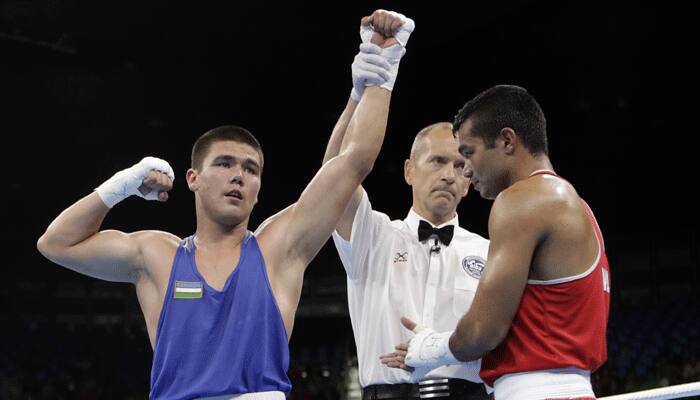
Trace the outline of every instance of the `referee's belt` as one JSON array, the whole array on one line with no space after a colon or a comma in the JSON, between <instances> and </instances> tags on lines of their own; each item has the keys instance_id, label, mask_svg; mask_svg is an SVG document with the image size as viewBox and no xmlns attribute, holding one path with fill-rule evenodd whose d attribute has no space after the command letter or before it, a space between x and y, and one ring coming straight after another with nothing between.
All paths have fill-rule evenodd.
<instances>
[{"instance_id":1,"label":"referee's belt","mask_svg":"<svg viewBox=\"0 0 700 400\"><path fill-rule=\"evenodd\" d=\"M362 400L403 399L435 399L462 398L466 399L470 398L479 399L486 398L486 393L483 385L465 380L453 378L445 378L441 379L434 379L424 380L417 383L385 384L371 385L362 389Z\"/></svg>"}]
</instances>

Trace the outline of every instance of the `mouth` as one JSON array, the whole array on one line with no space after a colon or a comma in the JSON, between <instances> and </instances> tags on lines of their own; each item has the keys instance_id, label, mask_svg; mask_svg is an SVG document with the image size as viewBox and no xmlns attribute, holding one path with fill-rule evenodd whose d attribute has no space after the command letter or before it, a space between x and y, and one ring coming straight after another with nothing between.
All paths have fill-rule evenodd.
<instances>
[{"instance_id":1,"label":"mouth","mask_svg":"<svg viewBox=\"0 0 700 400\"><path fill-rule=\"evenodd\" d=\"M238 190L234 190L227 192L225 195L226 197L231 199L242 200L243 197L242 196L241 192Z\"/></svg>"},{"instance_id":2,"label":"mouth","mask_svg":"<svg viewBox=\"0 0 700 400\"><path fill-rule=\"evenodd\" d=\"M455 196L455 195L452 191L445 189L436 189L433 191L439 194L448 194L450 198L454 198Z\"/></svg>"}]
</instances>

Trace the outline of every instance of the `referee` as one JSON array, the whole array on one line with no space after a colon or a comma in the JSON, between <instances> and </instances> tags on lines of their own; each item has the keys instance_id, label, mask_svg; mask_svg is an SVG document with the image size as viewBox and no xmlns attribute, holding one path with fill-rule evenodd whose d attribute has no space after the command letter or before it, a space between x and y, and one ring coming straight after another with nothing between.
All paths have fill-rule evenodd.
<instances>
[{"instance_id":1,"label":"referee","mask_svg":"<svg viewBox=\"0 0 700 400\"><path fill-rule=\"evenodd\" d=\"M391 221L387 215L373 210L367 194L362 187L358 188L333 234L334 241L347 274L349 310L358 352L360 383L363 389L362 399L488 399L485 388L479 376L480 360L439 367L432 370L407 370L389 367L398 362L399 353L392 353L396 343L407 343L413 334L400 324L400 316L441 331L454 330L460 318L470 307L485 263L489 241L459 226L456 207L469 190L471 171L464 168L466 161L458 152L458 143L448 121L427 126L416 135L404 171L405 180L411 186L413 199L412 207L405 219ZM324 163L344 151L343 139L362 94L362 88L353 88L350 98L334 129L326 150ZM370 17L372 29L388 37L394 34L403 46L408 36L401 42L400 31L386 32L381 28L401 26L393 19L406 17L379 9Z\"/></svg>"}]
</instances>

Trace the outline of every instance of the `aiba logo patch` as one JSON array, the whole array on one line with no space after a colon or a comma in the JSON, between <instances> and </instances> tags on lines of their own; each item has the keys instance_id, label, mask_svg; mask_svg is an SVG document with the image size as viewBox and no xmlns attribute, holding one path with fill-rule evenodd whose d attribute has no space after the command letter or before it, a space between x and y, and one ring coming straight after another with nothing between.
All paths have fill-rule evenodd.
<instances>
[{"instance_id":1,"label":"aiba logo patch","mask_svg":"<svg viewBox=\"0 0 700 400\"><path fill-rule=\"evenodd\" d=\"M478 256L466 256L462 261L462 266L465 272L472 277L478 280L480 279L482 273L486 263L484 259Z\"/></svg>"},{"instance_id":2,"label":"aiba logo patch","mask_svg":"<svg viewBox=\"0 0 700 400\"><path fill-rule=\"evenodd\" d=\"M394 263L404 263L408 261L408 252L397 252L394 257L393 262Z\"/></svg>"}]
</instances>

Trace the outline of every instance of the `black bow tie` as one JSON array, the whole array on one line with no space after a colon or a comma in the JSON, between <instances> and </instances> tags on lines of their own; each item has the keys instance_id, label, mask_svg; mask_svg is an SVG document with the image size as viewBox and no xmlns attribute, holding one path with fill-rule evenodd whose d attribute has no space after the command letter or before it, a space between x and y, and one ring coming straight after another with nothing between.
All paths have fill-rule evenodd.
<instances>
[{"instance_id":1,"label":"black bow tie","mask_svg":"<svg viewBox=\"0 0 700 400\"><path fill-rule=\"evenodd\" d=\"M421 220L419 224L418 231L418 237L421 242L429 238L433 235L436 235L443 244L449 245L453 237L454 233L454 225L448 225L441 228L435 228L429 223L423 220Z\"/></svg>"}]
</instances>

